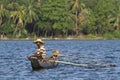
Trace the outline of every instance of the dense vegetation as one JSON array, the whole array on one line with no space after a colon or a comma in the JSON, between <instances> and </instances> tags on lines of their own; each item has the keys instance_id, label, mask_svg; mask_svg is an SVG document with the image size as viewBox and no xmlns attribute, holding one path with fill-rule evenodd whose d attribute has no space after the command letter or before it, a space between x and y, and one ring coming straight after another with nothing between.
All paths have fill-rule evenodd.
<instances>
[{"instance_id":1,"label":"dense vegetation","mask_svg":"<svg viewBox=\"0 0 120 80\"><path fill-rule=\"evenodd\" d=\"M87 35L99 35L104 36L110 38L120 38L120 0L0 0L0 33L4 33L7 37L12 38L19 38L34 37L36 36L41 37L39 36L46 37L65 37L72 36Z\"/></svg>"}]
</instances>

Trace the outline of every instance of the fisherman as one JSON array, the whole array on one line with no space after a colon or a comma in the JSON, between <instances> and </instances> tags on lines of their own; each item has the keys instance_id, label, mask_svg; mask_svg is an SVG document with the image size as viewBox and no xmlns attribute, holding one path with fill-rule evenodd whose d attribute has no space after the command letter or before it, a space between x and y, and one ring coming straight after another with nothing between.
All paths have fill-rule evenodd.
<instances>
[{"instance_id":1,"label":"fisherman","mask_svg":"<svg viewBox=\"0 0 120 80\"><path fill-rule=\"evenodd\" d=\"M44 59L46 56L46 50L44 46L44 41L41 40L41 39L37 39L34 41L32 42L37 45L38 49L37 47L35 55L37 55L37 58L42 59Z\"/></svg>"},{"instance_id":2,"label":"fisherman","mask_svg":"<svg viewBox=\"0 0 120 80\"><path fill-rule=\"evenodd\" d=\"M42 59L46 58L46 50L44 46L45 43L43 43L45 42L40 39L37 39L32 42L37 45L37 48L35 54L31 56L27 57L30 59L32 57L33 59L33 57L38 59Z\"/></svg>"}]
</instances>

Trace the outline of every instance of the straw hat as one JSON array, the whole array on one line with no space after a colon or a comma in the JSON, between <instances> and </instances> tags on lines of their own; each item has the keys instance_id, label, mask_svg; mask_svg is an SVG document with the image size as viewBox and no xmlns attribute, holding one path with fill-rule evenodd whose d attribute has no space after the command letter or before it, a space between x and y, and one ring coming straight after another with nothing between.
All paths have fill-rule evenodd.
<instances>
[{"instance_id":1,"label":"straw hat","mask_svg":"<svg viewBox=\"0 0 120 80\"><path fill-rule=\"evenodd\" d=\"M52 55L55 55L60 56L60 51L58 50L53 50L52 53Z\"/></svg>"},{"instance_id":2,"label":"straw hat","mask_svg":"<svg viewBox=\"0 0 120 80\"><path fill-rule=\"evenodd\" d=\"M43 45L44 43L45 42L40 39L37 39L32 42L36 44L38 42L42 43Z\"/></svg>"}]
</instances>

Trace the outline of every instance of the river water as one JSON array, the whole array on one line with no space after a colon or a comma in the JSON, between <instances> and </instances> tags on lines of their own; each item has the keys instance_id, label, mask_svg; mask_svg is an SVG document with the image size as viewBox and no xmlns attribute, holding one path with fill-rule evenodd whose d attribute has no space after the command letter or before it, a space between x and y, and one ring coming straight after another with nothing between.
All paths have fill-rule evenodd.
<instances>
[{"instance_id":1,"label":"river water","mask_svg":"<svg viewBox=\"0 0 120 80\"><path fill-rule=\"evenodd\" d=\"M116 64L116 67L110 67L100 68L92 67L94 68L84 67L73 66L71 65L59 64L56 68L40 70L35 70L37 71L32 70L30 62L26 57L30 55L34 54L34 53L36 49L36 45L31 42L33 41L27 41L21 40L23 41L19 41L13 40L15 41L0 41L0 80L120 80L120 40L46 40L45 42L45 46L47 53L48 56L50 56L53 49L54 50L55 49L60 50L63 55L72 55L95 60L102 61L113 64ZM66 61L70 62L79 63L90 64L95 65L97 64L102 65L104 64L94 63L90 61L80 60L78 60L69 58L65 57L67 58L61 58L62 61Z\"/></svg>"}]
</instances>

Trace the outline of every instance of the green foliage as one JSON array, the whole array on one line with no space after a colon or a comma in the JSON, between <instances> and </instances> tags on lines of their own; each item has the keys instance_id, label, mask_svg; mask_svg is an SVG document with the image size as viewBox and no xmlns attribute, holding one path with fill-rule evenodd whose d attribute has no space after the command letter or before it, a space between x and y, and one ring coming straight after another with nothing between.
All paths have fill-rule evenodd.
<instances>
[{"instance_id":1,"label":"green foliage","mask_svg":"<svg viewBox=\"0 0 120 80\"><path fill-rule=\"evenodd\" d=\"M106 39L120 39L120 31L118 30L115 31L110 33L105 33L104 36Z\"/></svg>"},{"instance_id":2,"label":"green foliage","mask_svg":"<svg viewBox=\"0 0 120 80\"><path fill-rule=\"evenodd\" d=\"M88 17L88 23L84 26L83 27L83 33L88 34L90 33L95 34L105 34L106 33L115 31L115 27L113 17L112 19L113 13L111 12L114 12L115 8L115 2L118 2L115 0L103 0L105 1L101 0L98 0L98 2L94 4L97 4L93 6L95 7L92 7L92 9L89 9L89 13L90 13Z\"/></svg>"},{"instance_id":3,"label":"green foliage","mask_svg":"<svg viewBox=\"0 0 120 80\"><path fill-rule=\"evenodd\" d=\"M114 39L114 38L113 34L109 33L106 33L102 36L106 39Z\"/></svg>"},{"instance_id":4,"label":"green foliage","mask_svg":"<svg viewBox=\"0 0 120 80\"><path fill-rule=\"evenodd\" d=\"M70 12L69 14L68 4L67 6L67 1L68 1L70 0L63 1L65 0L46 0L45 5L44 3L42 7L43 17L46 17L44 18L48 19L48 21L52 22L52 29L56 31L57 30L61 30L61 32L65 33L69 30L73 30L72 29L74 25L72 24L74 24L72 20L69 16Z\"/></svg>"},{"instance_id":5,"label":"green foliage","mask_svg":"<svg viewBox=\"0 0 120 80\"><path fill-rule=\"evenodd\" d=\"M114 33L113 31L113 36L116 38L120 39L120 31L115 31Z\"/></svg>"},{"instance_id":6,"label":"green foliage","mask_svg":"<svg viewBox=\"0 0 120 80\"><path fill-rule=\"evenodd\" d=\"M120 0L90 0L92 1L86 0L0 0L0 32L4 32L9 38L10 35L16 37L28 37L32 35L32 37L37 36L60 36L58 35L66 36L80 34L87 34L88 36L88 38L93 38L97 37L93 35L97 35L101 34L104 35L105 38L109 39L116 38L120 38Z\"/></svg>"},{"instance_id":7,"label":"green foliage","mask_svg":"<svg viewBox=\"0 0 120 80\"><path fill-rule=\"evenodd\" d=\"M5 23L1 25L3 26L0 27L0 32L3 32L7 34L11 34L14 30L14 26L16 25L9 23Z\"/></svg>"},{"instance_id":8,"label":"green foliage","mask_svg":"<svg viewBox=\"0 0 120 80\"><path fill-rule=\"evenodd\" d=\"M97 37L95 35L91 34L87 35L87 38L90 39L95 39Z\"/></svg>"}]
</instances>

